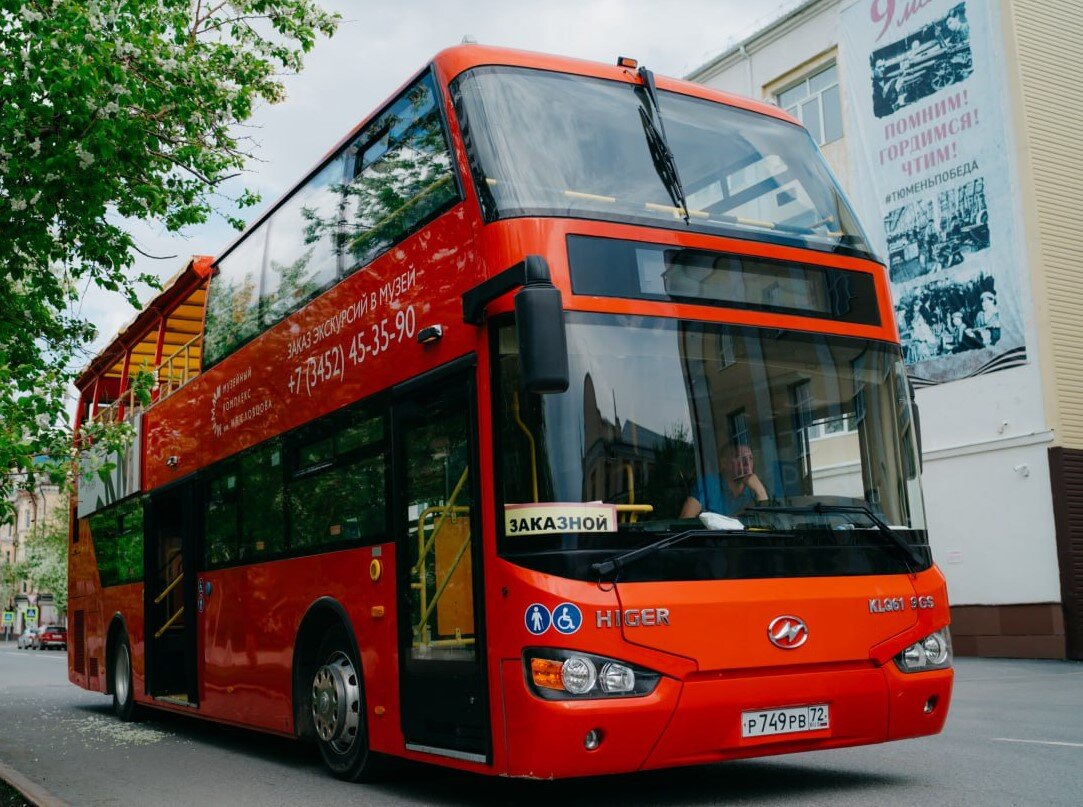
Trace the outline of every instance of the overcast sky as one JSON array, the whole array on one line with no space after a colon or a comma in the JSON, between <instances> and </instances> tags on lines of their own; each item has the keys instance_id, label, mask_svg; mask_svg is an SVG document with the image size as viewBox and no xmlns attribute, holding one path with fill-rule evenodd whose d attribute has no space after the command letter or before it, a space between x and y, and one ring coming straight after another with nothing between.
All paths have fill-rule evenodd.
<instances>
[{"instance_id":1,"label":"overcast sky","mask_svg":"<svg viewBox=\"0 0 1083 807\"><path fill-rule=\"evenodd\" d=\"M306 173L333 145L441 49L460 43L465 35L481 44L518 48L613 63L618 55L630 56L660 74L681 77L796 5L797 0L684 0L677 2L634 0L467 0L403 0L377 3L358 0L323 0L323 7L340 12L343 22L332 40L320 40L308 57L302 74L286 77L287 99L278 105L258 109L246 131L255 140L254 159L243 182L262 196L262 204L245 212L250 221ZM132 229L142 250L153 255L176 256L157 261L139 257L135 269L168 278L193 254L218 255L237 235L229 226L219 220L191 229L181 237L166 234L158 227L139 226ZM83 313L99 327L98 350L136 313L120 297L92 291L83 301Z\"/></svg>"}]
</instances>

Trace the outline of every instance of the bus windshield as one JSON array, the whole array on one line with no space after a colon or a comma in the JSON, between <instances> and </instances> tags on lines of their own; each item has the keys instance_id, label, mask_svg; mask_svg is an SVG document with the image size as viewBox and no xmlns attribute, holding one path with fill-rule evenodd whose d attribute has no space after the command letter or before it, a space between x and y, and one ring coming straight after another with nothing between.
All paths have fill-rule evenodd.
<instances>
[{"instance_id":1,"label":"bus windshield","mask_svg":"<svg viewBox=\"0 0 1083 807\"><path fill-rule=\"evenodd\" d=\"M764 115L676 93L659 92L661 113L688 202L688 224L667 187L651 124L643 116L649 102L642 87L619 82L521 68L483 67L467 72L453 81L452 92L484 213L489 220L518 216L565 216L670 226L826 250L868 254L867 242L837 184L808 133L797 126Z\"/></svg>"},{"instance_id":2,"label":"bus windshield","mask_svg":"<svg viewBox=\"0 0 1083 807\"><path fill-rule=\"evenodd\" d=\"M500 546L503 555L533 568L588 580L592 563L687 530L711 531L655 554L624 571L640 580L896 573L930 565L907 380L897 347L879 341L658 318L569 313L567 328L571 384L566 393L540 396L521 392L515 325L498 328L496 380L497 473L505 511Z\"/></svg>"}]
</instances>

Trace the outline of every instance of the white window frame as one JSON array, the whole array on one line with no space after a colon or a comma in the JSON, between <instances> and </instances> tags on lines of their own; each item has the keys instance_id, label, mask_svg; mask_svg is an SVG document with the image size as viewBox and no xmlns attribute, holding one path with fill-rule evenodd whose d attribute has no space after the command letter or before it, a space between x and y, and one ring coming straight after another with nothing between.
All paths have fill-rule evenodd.
<instances>
[{"instance_id":1,"label":"white window frame","mask_svg":"<svg viewBox=\"0 0 1083 807\"><path fill-rule=\"evenodd\" d=\"M814 97L819 111L820 129L819 133L812 133L818 145L822 146L842 138L844 134L842 123L841 94L838 78L838 64L833 60L817 66L802 76L799 80L787 83L774 92L774 103L782 108L805 125L800 107ZM781 107L781 96L790 91L803 85L808 88L812 78L832 68L836 68L836 79L833 83L821 88L814 93L810 92L803 97L795 104L788 107ZM829 141L825 139L825 120L823 100L823 93L832 88L837 88L839 100L839 137Z\"/></svg>"}]
</instances>

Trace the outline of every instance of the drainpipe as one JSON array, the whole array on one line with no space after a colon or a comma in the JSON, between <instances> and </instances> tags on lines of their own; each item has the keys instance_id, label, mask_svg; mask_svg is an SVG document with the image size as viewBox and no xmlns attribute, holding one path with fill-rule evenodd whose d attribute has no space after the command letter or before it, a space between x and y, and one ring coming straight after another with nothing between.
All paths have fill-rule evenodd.
<instances>
[{"instance_id":1,"label":"drainpipe","mask_svg":"<svg viewBox=\"0 0 1083 807\"><path fill-rule=\"evenodd\" d=\"M751 98L757 98L759 97L755 90L751 60L750 56L744 43L739 45L738 51L745 60L748 86L747 96Z\"/></svg>"}]
</instances>

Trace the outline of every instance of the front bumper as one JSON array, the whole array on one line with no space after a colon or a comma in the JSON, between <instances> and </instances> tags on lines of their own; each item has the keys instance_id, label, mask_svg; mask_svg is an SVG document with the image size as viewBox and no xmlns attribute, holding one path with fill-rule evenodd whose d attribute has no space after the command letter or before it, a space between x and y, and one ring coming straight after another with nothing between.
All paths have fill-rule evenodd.
<instances>
[{"instance_id":1,"label":"front bumper","mask_svg":"<svg viewBox=\"0 0 1083 807\"><path fill-rule=\"evenodd\" d=\"M772 670L695 673L680 681L664 676L653 694L639 698L580 701L544 701L530 693L520 661L505 660L502 665L509 775L542 778L564 777L614 773L865 744L938 733L944 726L951 695L953 675L951 669L906 675L889 662L882 667L871 665L823 666L813 671ZM749 738L741 737L741 713L746 710L769 709L823 703L830 704L830 728L812 732ZM592 729L602 732L602 743L591 752L584 748L584 735Z\"/></svg>"}]
</instances>

